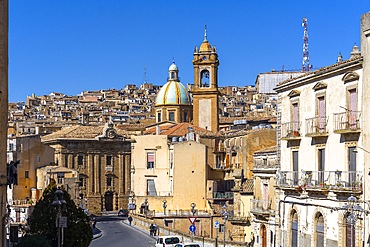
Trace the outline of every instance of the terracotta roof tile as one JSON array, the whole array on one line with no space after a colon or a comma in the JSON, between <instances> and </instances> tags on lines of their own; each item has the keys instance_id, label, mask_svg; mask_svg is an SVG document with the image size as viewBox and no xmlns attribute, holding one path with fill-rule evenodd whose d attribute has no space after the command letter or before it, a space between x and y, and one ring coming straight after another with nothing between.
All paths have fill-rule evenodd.
<instances>
[{"instance_id":1,"label":"terracotta roof tile","mask_svg":"<svg viewBox=\"0 0 370 247\"><path fill-rule=\"evenodd\" d=\"M69 126L62 129L58 131L48 135L42 137L42 141L46 141L63 138L64 139L93 139L100 135L104 134L103 133L104 126L102 125L97 126L87 125L76 125L72 126ZM121 129L116 129L118 135L126 136L126 131Z\"/></svg>"}]
</instances>

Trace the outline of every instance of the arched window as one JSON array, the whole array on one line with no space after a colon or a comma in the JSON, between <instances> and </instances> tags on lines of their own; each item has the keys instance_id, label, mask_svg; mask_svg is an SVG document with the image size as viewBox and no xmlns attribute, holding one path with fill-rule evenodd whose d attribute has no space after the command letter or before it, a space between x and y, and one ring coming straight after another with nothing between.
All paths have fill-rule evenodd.
<instances>
[{"instance_id":1,"label":"arched window","mask_svg":"<svg viewBox=\"0 0 370 247\"><path fill-rule=\"evenodd\" d=\"M320 213L317 215L315 228L316 230L316 247L323 247L324 245L324 218L322 214Z\"/></svg>"},{"instance_id":2,"label":"arched window","mask_svg":"<svg viewBox=\"0 0 370 247\"><path fill-rule=\"evenodd\" d=\"M201 75L200 87L209 87L210 83L209 85L209 71L207 70L202 70L200 75Z\"/></svg>"},{"instance_id":3,"label":"arched window","mask_svg":"<svg viewBox=\"0 0 370 247\"><path fill-rule=\"evenodd\" d=\"M292 212L291 225L291 246L293 247L297 247L298 245L298 215L296 211L294 211Z\"/></svg>"}]
</instances>

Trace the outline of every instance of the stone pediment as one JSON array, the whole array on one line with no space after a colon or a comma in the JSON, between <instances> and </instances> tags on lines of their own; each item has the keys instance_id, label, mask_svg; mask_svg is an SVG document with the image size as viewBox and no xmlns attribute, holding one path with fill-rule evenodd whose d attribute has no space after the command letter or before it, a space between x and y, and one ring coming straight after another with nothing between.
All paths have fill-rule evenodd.
<instances>
[{"instance_id":1,"label":"stone pediment","mask_svg":"<svg viewBox=\"0 0 370 247\"><path fill-rule=\"evenodd\" d=\"M318 82L313 88L314 92L315 91L323 89L326 89L327 88L327 84L323 82Z\"/></svg>"},{"instance_id":2,"label":"stone pediment","mask_svg":"<svg viewBox=\"0 0 370 247\"><path fill-rule=\"evenodd\" d=\"M349 72L347 73L343 76L342 81L345 83L354 81L359 80L359 75L355 72Z\"/></svg>"},{"instance_id":3,"label":"stone pediment","mask_svg":"<svg viewBox=\"0 0 370 247\"><path fill-rule=\"evenodd\" d=\"M98 136L97 135L97 139L102 140L111 140L113 141L122 140L124 139L123 136L119 135L116 130L113 126L113 123L107 123L104 128L103 130L103 134Z\"/></svg>"},{"instance_id":4,"label":"stone pediment","mask_svg":"<svg viewBox=\"0 0 370 247\"><path fill-rule=\"evenodd\" d=\"M298 90L292 90L288 95L288 97L292 98L293 97L299 96L300 95L300 91Z\"/></svg>"}]
</instances>

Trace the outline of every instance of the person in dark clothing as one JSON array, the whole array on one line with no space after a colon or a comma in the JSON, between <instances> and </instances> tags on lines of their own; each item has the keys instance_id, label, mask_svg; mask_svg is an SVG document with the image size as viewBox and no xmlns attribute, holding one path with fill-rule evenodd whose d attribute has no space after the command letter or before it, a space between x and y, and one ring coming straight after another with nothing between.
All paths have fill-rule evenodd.
<instances>
[{"instance_id":1,"label":"person in dark clothing","mask_svg":"<svg viewBox=\"0 0 370 247\"><path fill-rule=\"evenodd\" d=\"M130 226L132 223L133 217L132 219L131 214L128 218L129 224Z\"/></svg>"},{"instance_id":2,"label":"person in dark clothing","mask_svg":"<svg viewBox=\"0 0 370 247\"><path fill-rule=\"evenodd\" d=\"M154 223L153 228L153 235L156 236L157 234L157 227L156 223Z\"/></svg>"},{"instance_id":3,"label":"person in dark clothing","mask_svg":"<svg viewBox=\"0 0 370 247\"><path fill-rule=\"evenodd\" d=\"M152 223L150 226L150 236L153 236L154 234L154 226Z\"/></svg>"}]
</instances>

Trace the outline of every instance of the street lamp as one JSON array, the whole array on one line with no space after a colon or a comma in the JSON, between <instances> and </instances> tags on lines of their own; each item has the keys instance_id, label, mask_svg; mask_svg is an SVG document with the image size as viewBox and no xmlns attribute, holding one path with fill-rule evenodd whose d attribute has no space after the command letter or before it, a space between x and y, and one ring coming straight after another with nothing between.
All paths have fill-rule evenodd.
<instances>
[{"instance_id":1,"label":"street lamp","mask_svg":"<svg viewBox=\"0 0 370 247\"><path fill-rule=\"evenodd\" d=\"M228 212L227 210L228 208L226 204L225 203L222 207L222 211L221 213L223 217L224 229L223 228L224 234L223 243L224 247L227 245L225 245L226 239L226 221L228 216Z\"/></svg>"},{"instance_id":2,"label":"street lamp","mask_svg":"<svg viewBox=\"0 0 370 247\"><path fill-rule=\"evenodd\" d=\"M350 225L351 245L349 246L353 247L355 243L356 239L353 239L354 234L353 233L353 229L357 220L364 210L360 205L359 206L358 200L355 196L351 195L347 200L347 204L346 202L341 208L343 210L345 210L346 214L346 220Z\"/></svg>"},{"instance_id":3,"label":"street lamp","mask_svg":"<svg viewBox=\"0 0 370 247\"><path fill-rule=\"evenodd\" d=\"M163 205L162 205L164 212L164 226L166 226L166 219L165 221L166 215L167 201L165 200L163 200Z\"/></svg>"},{"instance_id":4,"label":"street lamp","mask_svg":"<svg viewBox=\"0 0 370 247\"><path fill-rule=\"evenodd\" d=\"M195 206L196 208L196 204L195 203L191 203L190 207L191 205L191 212L193 216L195 215L196 211Z\"/></svg>"},{"instance_id":5,"label":"street lamp","mask_svg":"<svg viewBox=\"0 0 370 247\"><path fill-rule=\"evenodd\" d=\"M67 227L66 226L66 220L62 220L61 206L66 204L66 202L63 198L63 194L64 192L58 188L55 192L55 198L53 202L52 203L53 206L56 206L58 211L57 212L56 224L57 230L57 237L58 247L64 246L63 245L63 228ZM65 219L65 217L62 218Z\"/></svg>"},{"instance_id":6,"label":"street lamp","mask_svg":"<svg viewBox=\"0 0 370 247\"><path fill-rule=\"evenodd\" d=\"M135 202L135 198L134 200L135 194L133 191L130 191L129 194L129 200L128 209L131 210L131 214L134 214L134 211L136 207Z\"/></svg>"},{"instance_id":7,"label":"street lamp","mask_svg":"<svg viewBox=\"0 0 370 247\"><path fill-rule=\"evenodd\" d=\"M166 215L167 201L165 200L163 200L163 205L162 205L164 212L164 218Z\"/></svg>"},{"instance_id":8,"label":"street lamp","mask_svg":"<svg viewBox=\"0 0 370 247\"><path fill-rule=\"evenodd\" d=\"M145 216L146 220L147 218L148 210L149 202L148 204L148 200L146 197L144 200L144 204Z\"/></svg>"}]
</instances>

